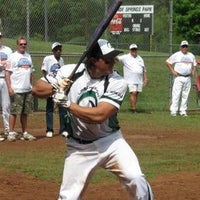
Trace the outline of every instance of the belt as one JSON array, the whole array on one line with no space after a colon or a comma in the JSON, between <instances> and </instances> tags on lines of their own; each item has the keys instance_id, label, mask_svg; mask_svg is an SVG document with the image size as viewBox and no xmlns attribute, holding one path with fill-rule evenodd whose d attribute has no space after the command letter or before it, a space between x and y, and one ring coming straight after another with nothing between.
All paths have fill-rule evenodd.
<instances>
[{"instance_id":1,"label":"belt","mask_svg":"<svg viewBox=\"0 0 200 200\"><path fill-rule=\"evenodd\" d=\"M89 144L95 141L96 140L89 140L91 141L80 139L81 138L76 138L70 135L66 138L72 138L73 139L80 144Z\"/></svg>"},{"instance_id":2,"label":"belt","mask_svg":"<svg viewBox=\"0 0 200 200\"><path fill-rule=\"evenodd\" d=\"M178 72L178 76L186 77L190 77L192 75L190 74L186 74L188 75L179 74Z\"/></svg>"},{"instance_id":3,"label":"belt","mask_svg":"<svg viewBox=\"0 0 200 200\"><path fill-rule=\"evenodd\" d=\"M6 78L4 77L0 77L1 78Z\"/></svg>"}]
</instances>

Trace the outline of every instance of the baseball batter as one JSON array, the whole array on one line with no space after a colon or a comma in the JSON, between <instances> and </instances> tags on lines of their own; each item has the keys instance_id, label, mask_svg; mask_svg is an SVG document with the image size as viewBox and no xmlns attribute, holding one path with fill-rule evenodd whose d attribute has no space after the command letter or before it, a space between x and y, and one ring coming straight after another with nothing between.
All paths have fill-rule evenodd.
<instances>
[{"instance_id":1,"label":"baseball batter","mask_svg":"<svg viewBox=\"0 0 200 200\"><path fill-rule=\"evenodd\" d=\"M188 98L191 87L191 76L193 76L195 72L197 65L197 63L194 55L190 52L188 52L188 41L183 41L181 42L180 47L180 51L177 52L171 55L166 61L166 63L167 67L174 77L172 89L172 97L171 101L170 112L171 116L176 116L178 113L182 116L187 116L187 108ZM180 104L179 106L179 102L180 100Z\"/></svg>"},{"instance_id":2,"label":"baseball batter","mask_svg":"<svg viewBox=\"0 0 200 200\"><path fill-rule=\"evenodd\" d=\"M10 100L6 83L5 78L5 72L6 62L9 56L12 52L11 48L7 47L8 46L3 45L3 36L1 32L0 33L0 94L2 110L3 123L4 127L4 134L7 135L8 135L9 131L9 120L10 104ZM4 137L0 135L0 141L3 141L4 139Z\"/></svg>"},{"instance_id":3,"label":"baseball batter","mask_svg":"<svg viewBox=\"0 0 200 200\"><path fill-rule=\"evenodd\" d=\"M115 57L121 52L113 48L107 40L99 39L92 51L88 54L85 63L80 66L79 70L72 79L74 81L66 97L59 89L54 96L54 101L60 104L67 109L68 113L67 119L69 136L67 140L68 148L64 166L63 177L58 200L80 200L85 190L94 171L99 167L101 167L115 174L119 179L121 183L127 190L130 195L130 199L135 200L153 200L153 195L150 186L146 180L144 175L141 170L138 160L132 149L125 140L122 135L117 118L117 113L121 105L127 89L127 83L118 73L113 70L115 62ZM56 78L60 84L64 78L69 76L75 65L70 65L70 67L62 68L58 72ZM41 88L34 88L34 93L38 94L42 93L41 85L46 93L49 86L45 87L44 82L37 86Z\"/></svg>"}]
</instances>

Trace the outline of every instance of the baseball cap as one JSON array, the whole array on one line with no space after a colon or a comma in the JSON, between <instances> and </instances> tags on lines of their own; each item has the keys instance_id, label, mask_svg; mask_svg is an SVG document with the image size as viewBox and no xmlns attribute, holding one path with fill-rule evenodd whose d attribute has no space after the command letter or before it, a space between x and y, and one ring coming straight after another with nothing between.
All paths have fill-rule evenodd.
<instances>
[{"instance_id":1,"label":"baseball cap","mask_svg":"<svg viewBox=\"0 0 200 200\"><path fill-rule=\"evenodd\" d=\"M104 39L99 39L96 44L93 48L87 55L88 58L93 57L98 57L109 58L113 58L117 56L119 54L124 52L119 50L114 49L108 41Z\"/></svg>"},{"instance_id":2,"label":"baseball cap","mask_svg":"<svg viewBox=\"0 0 200 200\"><path fill-rule=\"evenodd\" d=\"M180 46L187 45L188 46L189 45L188 42L189 41L183 40L180 45Z\"/></svg>"},{"instance_id":3,"label":"baseball cap","mask_svg":"<svg viewBox=\"0 0 200 200\"><path fill-rule=\"evenodd\" d=\"M52 50L57 47L59 46L62 47L61 43L57 42L56 42L52 44Z\"/></svg>"},{"instance_id":4,"label":"baseball cap","mask_svg":"<svg viewBox=\"0 0 200 200\"><path fill-rule=\"evenodd\" d=\"M135 44L131 44L129 47L129 49L137 49L139 47Z\"/></svg>"}]
</instances>

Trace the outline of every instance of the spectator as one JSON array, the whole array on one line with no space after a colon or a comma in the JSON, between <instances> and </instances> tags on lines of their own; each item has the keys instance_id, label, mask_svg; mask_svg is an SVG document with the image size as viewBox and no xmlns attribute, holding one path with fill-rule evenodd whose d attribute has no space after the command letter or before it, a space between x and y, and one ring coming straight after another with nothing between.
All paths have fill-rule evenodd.
<instances>
[{"instance_id":1,"label":"spectator","mask_svg":"<svg viewBox=\"0 0 200 200\"><path fill-rule=\"evenodd\" d=\"M60 43L56 42L52 44L52 48L53 55L49 55L44 58L41 69L45 78L46 77L47 73L50 77L55 78L56 75L59 68L64 65L64 61L62 57L61 58L62 46ZM54 132L53 125L54 104L54 103L51 96L47 98L46 103L46 137L50 137L49 138L53 137ZM58 107L59 111L60 128L59 133L66 137L68 134L66 130L65 121L66 110L62 107L60 106Z\"/></svg>"},{"instance_id":2,"label":"spectator","mask_svg":"<svg viewBox=\"0 0 200 200\"><path fill-rule=\"evenodd\" d=\"M1 32L0 33L0 95L2 111L3 122L4 130L4 135L7 136L9 132L9 122L10 104L10 100L6 83L5 78L5 73L6 63L9 56L12 52L11 48L4 45L3 44L3 36ZM4 141L5 139L5 137L1 135L0 136L0 141Z\"/></svg>"},{"instance_id":3,"label":"spectator","mask_svg":"<svg viewBox=\"0 0 200 200\"><path fill-rule=\"evenodd\" d=\"M134 113L136 113L136 107L138 95L141 91L142 93L143 85L144 87L147 83L147 73L146 68L144 64L144 62L141 56L138 55L138 46L135 44L131 44L129 47L130 52L127 54L119 56L117 58L123 65L123 70L124 78L127 82L130 95L131 111Z\"/></svg>"},{"instance_id":4,"label":"spectator","mask_svg":"<svg viewBox=\"0 0 200 200\"><path fill-rule=\"evenodd\" d=\"M178 111L181 116L187 116L187 108L188 98L191 87L191 76L193 76L195 72L197 67L197 63L195 57L192 53L188 51L188 45L189 47L188 41L185 40L181 42L180 46L180 50L170 56L166 61L166 65L169 70L173 76L172 97L171 101L170 112L171 116L176 116ZM180 101L180 105L179 107L179 103Z\"/></svg>"},{"instance_id":5,"label":"spectator","mask_svg":"<svg viewBox=\"0 0 200 200\"><path fill-rule=\"evenodd\" d=\"M5 76L11 103L10 109L9 124L9 133L7 139L10 141L15 141L18 137L18 133L14 131L17 115L20 115L20 119L22 131L22 139L27 140L35 140L36 138L27 132L27 126L28 114L33 111L33 100L31 91L33 82L33 72L34 70L31 57L26 51L27 45L27 40L23 37L19 37L17 40L17 50L11 54L7 62L7 64Z\"/></svg>"}]
</instances>

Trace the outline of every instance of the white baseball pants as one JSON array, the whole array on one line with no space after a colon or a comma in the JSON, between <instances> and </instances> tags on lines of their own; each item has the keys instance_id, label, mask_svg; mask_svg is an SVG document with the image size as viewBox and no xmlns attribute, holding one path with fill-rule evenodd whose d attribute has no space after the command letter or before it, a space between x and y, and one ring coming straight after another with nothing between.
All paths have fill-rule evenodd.
<instances>
[{"instance_id":1,"label":"white baseball pants","mask_svg":"<svg viewBox=\"0 0 200 200\"><path fill-rule=\"evenodd\" d=\"M4 131L7 132L9 131L9 122L10 106L10 98L8 92L7 86L6 83L5 78L0 77L0 97L1 99L2 113L4 127Z\"/></svg>"},{"instance_id":2,"label":"white baseball pants","mask_svg":"<svg viewBox=\"0 0 200 200\"><path fill-rule=\"evenodd\" d=\"M80 200L92 174L99 166L117 175L120 181L126 188L130 195L130 200L153 200L153 195L150 186L141 171L138 160L134 152L123 138L119 132L110 135L106 137L89 144L80 144L75 141L71 138L67 141L68 145L68 152L65 161L63 174L63 178L60 190L60 194L58 200Z\"/></svg>"},{"instance_id":3,"label":"white baseball pants","mask_svg":"<svg viewBox=\"0 0 200 200\"><path fill-rule=\"evenodd\" d=\"M191 77L187 77L179 76L174 78L174 81L172 89L172 102L170 108L170 112L174 114L176 114L179 109L180 113L181 114L186 114L188 99L189 94L191 87ZM179 101L180 103L180 109L179 106Z\"/></svg>"}]
</instances>

